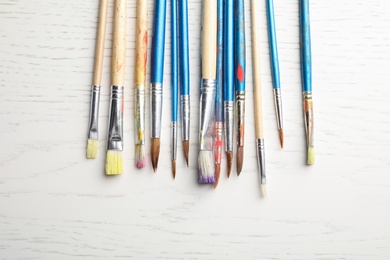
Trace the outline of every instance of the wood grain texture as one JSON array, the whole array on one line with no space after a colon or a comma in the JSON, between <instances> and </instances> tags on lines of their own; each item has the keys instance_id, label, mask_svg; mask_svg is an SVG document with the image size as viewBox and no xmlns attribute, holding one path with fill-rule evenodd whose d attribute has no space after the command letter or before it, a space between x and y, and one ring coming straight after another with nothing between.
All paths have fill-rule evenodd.
<instances>
[{"instance_id":1,"label":"wood grain texture","mask_svg":"<svg viewBox=\"0 0 390 260\"><path fill-rule=\"evenodd\" d=\"M137 20L136 27L137 25L136 32L136 51L135 58L136 56L135 67L135 84L145 84L146 74L147 55L148 41L148 1L146 0L137 0Z\"/></svg>"},{"instance_id":2,"label":"wood grain texture","mask_svg":"<svg viewBox=\"0 0 390 260\"><path fill-rule=\"evenodd\" d=\"M217 0L204 0L203 3L202 36L202 72L202 78L215 80L216 76L216 66L217 44L217 39L216 41L217 33Z\"/></svg>"},{"instance_id":3,"label":"wood grain texture","mask_svg":"<svg viewBox=\"0 0 390 260\"><path fill-rule=\"evenodd\" d=\"M190 168L185 167L184 158L178 157L176 180L172 180L170 169L170 91L164 91L164 110L159 167L154 175L150 165L143 171L136 170L134 160L133 89L126 88L124 127L125 139L123 175L112 179L104 176L104 149L99 149L98 159L91 161L85 159L85 135L87 131L91 83L98 10L97 1L1 0L0 5L0 225L0 259L207 259L390 259L390 174L390 107L388 103L390 99L390 34L390 2L386 0L358 1L310 0L315 119L316 166L305 167L305 138L303 126L299 54L298 1L275 1L275 17L278 23L278 45L283 88L284 122L286 146L281 152L275 125L264 2L258 4L260 60L263 95L264 135L266 139L267 179L268 197L261 199L254 142L247 141L245 148L245 162L241 176L221 177L217 189L198 185L196 161L199 88L191 88L191 135ZM200 77L200 42L201 0L189 1L191 86L198 86ZM101 107L101 148L106 144L107 121L113 13L113 2L110 0L103 68ZM134 81L136 10L136 1L127 1L127 47L125 85L130 86ZM255 140L253 105L253 77L248 73L247 81L246 140ZM247 70L252 70L250 22L247 18ZM167 57L164 84L169 87L170 61ZM170 40L167 36L166 55L170 56ZM246 3L246 16L250 16L250 4ZM153 1L149 1L149 10L153 10ZM147 127L151 119L147 116Z\"/></svg>"},{"instance_id":4,"label":"wood grain texture","mask_svg":"<svg viewBox=\"0 0 390 260\"><path fill-rule=\"evenodd\" d=\"M124 86L126 67L126 12L127 4L126 6L127 0L114 0L114 17L113 40L113 46L111 68L111 75L112 85L120 86Z\"/></svg>"}]
</instances>

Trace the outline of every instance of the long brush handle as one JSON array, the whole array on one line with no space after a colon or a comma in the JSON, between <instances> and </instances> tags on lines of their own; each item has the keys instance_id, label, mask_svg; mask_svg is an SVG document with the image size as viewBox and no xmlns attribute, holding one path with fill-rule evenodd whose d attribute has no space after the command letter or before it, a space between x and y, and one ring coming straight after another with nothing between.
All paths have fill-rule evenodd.
<instances>
[{"instance_id":1,"label":"long brush handle","mask_svg":"<svg viewBox=\"0 0 390 260\"><path fill-rule=\"evenodd\" d=\"M112 85L117 86L124 86L125 76L125 67L126 45L126 0L115 0L114 15L113 41L112 63L111 66L111 81Z\"/></svg>"},{"instance_id":2,"label":"long brush handle","mask_svg":"<svg viewBox=\"0 0 390 260\"><path fill-rule=\"evenodd\" d=\"M245 91L245 61L246 57L245 40L245 25L244 0L235 0L235 30L234 34L235 40L235 83L236 91Z\"/></svg>"},{"instance_id":3,"label":"long brush handle","mask_svg":"<svg viewBox=\"0 0 390 260\"><path fill-rule=\"evenodd\" d=\"M202 79L210 79L215 80L216 76L216 50L217 42L216 44L217 24L217 16L216 18L217 10L217 0L204 0L203 7L203 21L202 56Z\"/></svg>"},{"instance_id":4,"label":"long brush handle","mask_svg":"<svg viewBox=\"0 0 390 260\"><path fill-rule=\"evenodd\" d=\"M102 71L104 52L104 46L106 30L107 19L108 1L109 0L100 0L99 9L99 19L97 32L97 36L95 50L95 58L94 62L93 75L92 84L95 85L100 86L101 84L102 75Z\"/></svg>"},{"instance_id":5,"label":"long brush handle","mask_svg":"<svg viewBox=\"0 0 390 260\"><path fill-rule=\"evenodd\" d=\"M267 10L268 26L270 51L272 79L273 79L273 88L279 89L280 87L280 73L279 68L278 53L275 23L274 13L274 9L273 0L267 0Z\"/></svg>"},{"instance_id":6,"label":"long brush handle","mask_svg":"<svg viewBox=\"0 0 390 260\"><path fill-rule=\"evenodd\" d=\"M179 29L179 39L180 39L179 43L180 47L179 46L180 58L180 91L181 95L190 95L190 82L189 75L190 71L189 60L189 52L188 19L188 0L178 0L178 7Z\"/></svg>"},{"instance_id":7,"label":"long brush handle","mask_svg":"<svg viewBox=\"0 0 390 260\"><path fill-rule=\"evenodd\" d=\"M147 20L148 12L148 0L137 0L137 25L136 34L137 32L136 41L136 52L135 75L135 84L144 84L146 75L147 54L148 40L148 18Z\"/></svg>"},{"instance_id":8,"label":"long brush handle","mask_svg":"<svg viewBox=\"0 0 390 260\"><path fill-rule=\"evenodd\" d=\"M311 54L310 26L309 11L309 0L300 0L300 16L301 50L302 77L303 91L306 92L312 92L312 77Z\"/></svg>"},{"instance_id":9,"label":"long brush handle","mask_svg":"<svg viewBox=\"0 0 390 260\"><path fill-rule=\"evenodd\" d=\"M218 5L218 10L217 17L218 15L217 37L217 70L216 68L217 73L216 77L217 81L215 105L215 118L216 122L222 122L223 118L222 101L222 92L223 70L223 16L223 4L224 0L219 0L217 1Z\"/></svg>"},{"instance_id":10,"label":"long brush handle","mask_svg":"<svg viewBox=\"0 0 390 260\"><path fill-rule=\"evenodd\" d=\"M151 55L151 83L163 83L164 63L165 41L166 16L166 0L155 0L154 18L153 27L154 32L153 33Z\"/></svg>"},{"instance_id":11,"label":"long brush handle","mask_svg":"<svg viewBox=\"0 0 390 260\"><path fill-rule=\"evenodd\" d=\"M224 58L223 56L224 63L224 67L223 71L224 76L223 85L223 101L234 101L234 0L225 0L224 9Z\"/></svg>"},{"instance_id":12,"label":"long brush handle","mask_svg":"<svg viewBox=\"0 0 390 260\"><path fill-rule=\"evenodd\" d=\"M178 52L178 45L177 16L178 18L177 9L177 0L171 0L171 91L172 97L171 101L172 111L172 122L177 122L178 108Z\"/></svg>"}]
</instances>

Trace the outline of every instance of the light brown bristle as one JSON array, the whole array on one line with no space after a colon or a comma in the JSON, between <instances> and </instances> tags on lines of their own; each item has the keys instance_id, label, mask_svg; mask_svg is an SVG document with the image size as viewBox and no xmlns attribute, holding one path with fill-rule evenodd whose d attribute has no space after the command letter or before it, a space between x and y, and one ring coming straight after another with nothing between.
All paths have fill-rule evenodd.
<instances>
[{"instance_id":1,"label":"light brown bristle","mask_svg":"<svg viewBox=\"0 0 390 260\"><path fill-rule=\"evenodd\" d=\"M227 175L229 179L231 171L232 166L233 156L233 152L229 151L226 152L227 162Z\"/></svg>"},{"instance_id":2,"label":"light brown bristle","mask_svg":"<svg viewBox=\"0 0 390 260\"><path fill-rule=\"evenodd\" d=\"M283 129L279 129L279 135L281 148L283 149L284 145L284 134Z\"/></svg>"},{"instance_id":3,"label":"light brown bristle","mask_svg":"<svg viewBox=\"0 0 390 260\"><path fill-rule=\"evenodd\" d=\"M189 142L188 140L184 140L183 143L183 149L186 163L187 167L189 166L189 162L187 161L189 161L188 156L189 158Z\"/></svg>"},{"instance_id":4,"label":"light brown bristle","mask_svg":"<svg viewBox=\"0 0 390 260\"><path fill-rule=\"evenodd\" d=\"M216 188L218 184L220 176L220 172L221 166L220 164L215 164L215 179L214 188Z\"/></svg>"},{"instance_id":5,"label":"light brown bristle","mask_svg":"<svg viewBox=\"0 0 390 260\"><path fill-rule=\"evenodd\" d=\"M151 159L152 165L154 172L157 170L158 163L160 150L160 139L158 138L152 138L151 141Z\"/></svg>"},{"instance_id":6,"label":"light brown bristle","mask_svg":"<svg viewBox=\"0 0 390 260\"><path fill-rule=\"evenodd\" d=\"M237 170L237 175L239 176L242 170L243 162L243 158L244 148L243 146L239 146L238 148L237 146L237 160L236 164Z\"/></svg>"},{"instance_id":7,"label":"light brown bristle","mask_svg":"<svg viewBox=\"0 0 390 260\"><path fill-rule=\"evenodd\" d=\"M172 160L172 171L173 177L175 180L176 172L176 160Z\"/></svg>"}]
</instances>

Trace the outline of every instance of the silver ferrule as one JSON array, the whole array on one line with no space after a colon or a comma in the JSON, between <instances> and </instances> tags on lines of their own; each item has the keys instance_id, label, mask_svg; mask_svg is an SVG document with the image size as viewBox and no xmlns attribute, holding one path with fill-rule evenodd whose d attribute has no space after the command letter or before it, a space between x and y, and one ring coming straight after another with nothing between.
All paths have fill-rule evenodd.
<instances>
[{"instance_id":1,"label":"silver ferrule","mask_svg":"<svg viewBox=\"0 0 390 260\"><path fill-rule=\"evenodd\" d=\"M89 122L88 135L88 139L98 140L98 120L99 110L100 90L100 86L96 85L92 85L91 95L90 106L90 115Z\"/></svg>"},{"instance_id":2,"label":"silver ferrule","mask_svg":"<svg viewBox=\"0 0 390 260\"><path fill-rule=\"evenodd\" d=\"M171 122L171 148L172 146L171 153L171 158L172 160L176 160L177 150L177 122Z\"/></svg>"},{"instance_id":3,"label":"silver ferrule","mask_svg":"<svg viewBox=\"0 0 390 260\"><path fill-rule=\"evenodd\" d=\"M123 151L123 109L124 103L123 96L123 92L124 86L111 86L111 90L109 118L108 135L108 150L114 150Z\"/></svg>"},{"instance_id":4,"label":"silver ferrule","mask_svg":"<svg viewBox=\"0 0 390 260\"><path fill-rule=\"evenodd\" d=\"M244 146L244 133L245 113L245 91L236 91L236 99L237 119L237 146L241 147Z\"/></svg>"},{"instance_id":5,"label":"silver ferrule","mask_svg":"<svg viewBox=\"0 0 390 260\"><path fill-rule=\"evenodd\" d=\"M314 120L313 107L312 92L303 92L303 97L304 115L304 119L305 129L307 141L307 146L314 146Z\"/></svg>"},{"instance_id":6,"label":"silver ferrule","mask_svg":"<svg viewBox=\"0 0 390 260\"><path fill-rule=\"evenodd\" d=\"M281 89L279 88L275 88L273 91L274 97L275 113L276 111L277 126L279 130L282 129L283 129L283 121L282 104L282 100Z\"/></svg>"},{"instance_id":7,"label":"silver ferrule","mask_svg":"<svg viewBox=\"0 0 390 260\"><path fill-rule=\"evenodd\" d=\"M135 144L138 145L136 144L144 145L145 143L145 85L143 84L137 84L139 85L135 85L135 134Z\"/></svg>"},{"instance_id":8,"label":"silver ferrule","mask_svg":"<svg viewBox=\"0 0 390 260\"><path fill-rule=\"evenodd\" d=\"M190 136L190 96L188 95L181 95L180 100L180 105L181 113L180 113L182 125L182 139L185 140L189 140Z\"/></svg>"},{"instance_id":9,"label":"silver ferrule","mask_svg":"<svg viewBox=\"0 0 390 260\"><path fill-rule=\"evenodd\" d=\"M212 121L214 113L214 105L216 89L216 81L208 79L202 79L201 83L200 92L200 110L199 112L200 116L200 120L199 124L200 128L199 132L200 150L209 150L212 148L207 146L211 145L206 142L206 137L209 131L210 127L212 127Z\"/></svg>"},{"instance_id":10,"label":"silver ferrule","mask_svg":"<svg viewBox=\"0 0 390 260\"><path fill-rule=\"evenodd\" d=\"M151 137L154 138L160 138L161 132L161 120L162 116L163 94L163 87L162 83L152 83L150 84L151 88L150 99L151 107Z\"/></svg>"},{"instance_id":11,"label":"silver ferrule","mask_svg":"<svg viewBox=\"0 0 390 260\"><path fill-rule=\"evenodd\" d=\"M224 101L224 122L225 142L225 151L233 151L233 147L234 121L234 102L232 101Z\"/></svg>"},{"instance_id":12,"label":"silver ferrule","mask_svg":"<svg viewBox=\"0 0 390 260\"><path fill-rule=\"evenodd\" d=\"M264 143L264 139L256 139L256 143L257 149L256 148L258 163L258 167L261 183L262 184L266 184L266 180L265 163L265 152Z\"/></svg>"}]
</instances>

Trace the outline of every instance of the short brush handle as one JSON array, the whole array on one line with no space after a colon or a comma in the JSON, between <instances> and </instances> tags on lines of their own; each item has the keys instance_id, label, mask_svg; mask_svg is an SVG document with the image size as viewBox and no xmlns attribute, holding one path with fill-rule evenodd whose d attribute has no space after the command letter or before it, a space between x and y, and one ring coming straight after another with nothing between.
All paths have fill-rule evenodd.
<instances>
[{"instance_id":1,"label":"short brush handle","mask_svg":"<svg viewBox=\"0 0 390 260\"><path fill-rule=\"evenodd\" d=\"M202 79L210 79L215 80L216 76L216 56L217 52L216 48L217 44L216 40L217 40L217 0L204 0L203 5L203 24L202 47Z\"/></svg>"},{"instance_id":2,"label":"short brush handle","mask_svg":"<svg viewBox=\"0 0 390 260\"><path fill-rule=\"evenodd\" d=\"M113 41L113 45L111 69L111 81L112 85L119 86L124 86L125 72L125 67L126 45L126 0L115 0L114 13Z\"/></svg>"},{"instance_id":3,"label":"short brush handle","mask_svg":"<svg viewBox=\"0 0 390 260\"><path fill-rule=\"evenodd\" d=\"M303 92L312 92L312 78L311 55L311 48L310 29L309 6L309 0L300 0L300 23L301 45L301 56L302 76Z\"/></svg>"},{"instance_id":4,"label":"short brush handle","mask_svg":"<svg viewBox=\"0 0 390 260\"><path fill-rule=\"evenodd\" d=\"M136 53L135 76L135 84L144 84L146 75L147 54L148 40L148 18L147 20L148 12L148 0L137 0L137 20L136 35L137 33L136 40Z\"/></svg>"},{"instance_id":5,"label":"short brush handle","mask_svg":"<svg viewBox=\"0 0 390 260\"><path fill-rule=\"evenodd\" d=\"M104 54L104 48L106 29L107 20L108 0L100 0L99 9L99 13L97 35L95 50L94 66L92 84L95 85L100 86L101 84L102 74L102 70Z\"/></svg>"}]
</instances>

